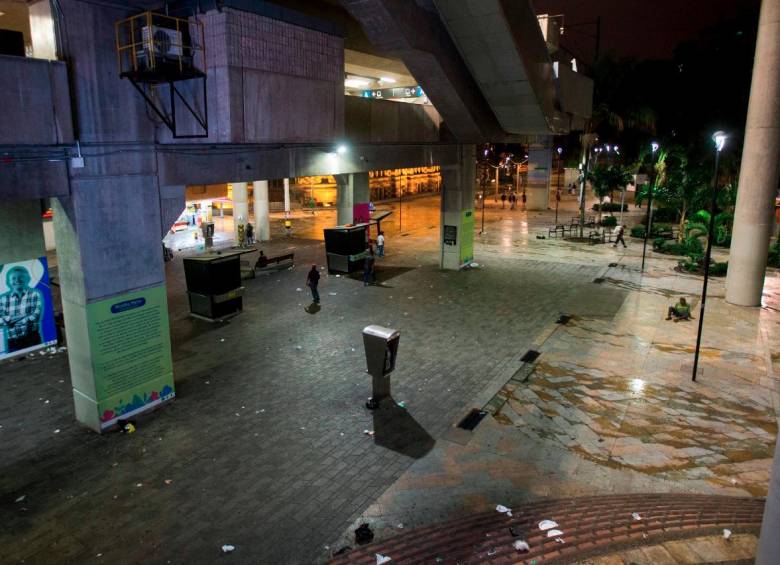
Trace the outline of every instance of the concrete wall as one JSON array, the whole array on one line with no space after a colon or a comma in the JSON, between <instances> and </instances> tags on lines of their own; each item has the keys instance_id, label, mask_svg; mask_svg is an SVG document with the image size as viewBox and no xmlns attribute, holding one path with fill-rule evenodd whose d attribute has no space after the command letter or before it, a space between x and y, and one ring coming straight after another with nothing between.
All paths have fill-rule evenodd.
<instances>
[{"instance_id":1,"label":"concrete wall","mask_svg":"<svg viewBox=\"0 0 780 565\"><path fill-rule=\"evenodd\" d=\"M433 106L427 105L403 103L350 96L345 96L345 137L352 142L436 142L440 140L439 132L441 117Z\"/></svg>"},{"instance_id":2,"label":"concrete wall","mask_svg":"<svg viewBox=\"0 0 780 565\"><path fill-rule=\"evenodd\" d=\"M18 200L14 201L0 200L0 264L9 263L37 258L45 254L44 234L43 233L40 200Z\"/></svg>"},{"instance_id":3,"label":"concrete wall","mask_svg":"<svg viewBox=\"0 0 780 565\"><path fill-rule=\"evenodd\" d=\"M64 63L35 59L0 55L0 106L3 116L0 122L0 144L38 144L47 145L71 143L73 138L67 71Z\"/></svg>"},{"instance_id":4,"label":"concrete wall","mask_svg":"<svg viewBox=\"0 0 780 565\"><path fill-rule=\"evenodd\" d=\"M249 12L226 8L220 11L213 10L200 17L205 25L209 107L209 138L204 141L238 143L331 141L343 135L344 108L343 95L344 51L343 38ZM167 133L161 132L163 142L171 139ZM198 97L195 86L191 85L190 94ZM189 125L182 123L184 130Z\"/></svg>"}]
</instances>

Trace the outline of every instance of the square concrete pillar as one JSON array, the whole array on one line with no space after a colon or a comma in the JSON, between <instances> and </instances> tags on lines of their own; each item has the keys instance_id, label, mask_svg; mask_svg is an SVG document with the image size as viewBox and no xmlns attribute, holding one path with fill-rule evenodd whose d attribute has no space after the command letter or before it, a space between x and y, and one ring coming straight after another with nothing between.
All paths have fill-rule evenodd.
<instances>
[{"instance_id":1,"label":"square concrete pillar","mask_svg":"<svg viewBox=\"0 0 780 565\"><path fill-rule=\"evenodd\" d=\"M253 181L253 197L255 221L255 229L257 241L267 241L271 239L269 212L269 186L267 180Z\"/></svg>"},{"instance_id":2,"label":"square concrete pillar","mask_svg":"<svg viewBox=\"0 0 780 565\"><path fill-rule=\"evenodd\" d=\"M527 199L526 205L528 210L546 210L549 206L552 159L552 154L551 143L545 143L541 145L532 145L528 151L528 167L526 195Z\"/></svg>"},{"instance_id":3,"label":"square concrete pillar","mask_svg":"<svg viewBox=\"0 0 780 565\"><path fill-rule=\"evenodd\" d=\"M71 196L53 201L55 231L65 326L76 415L79 422L97 431L102 431L120 421L156 407L174 397L174 389L165 280L162 258L160 196L155 175L128 175L71 180Z\"/></svg>"},{"instance_id":4,"label":"square concrete pillar","mask_svg":"<svg viewBox=\"0 0 780 565\"><path fill-rule=\"evenodd\" d=\"M441 269L458 270L473 260L474 230L474 196L476 177L476 155L474 146L466 145L457 147L457 163L441 167L442 186L441 195L441 250L440 265Z\"/></svg>"},{"instance_id":5,"label":"square concrete pillar","mask_svg":"<svg viewBox=\"0 0 780 565\"><path fill-rule=\"evenodd\" d=\"M334 174L337 184L337 221L339 225L368 222L370 218L369 211L369 178L367 173Z\"/></svg>"}]
</instances>

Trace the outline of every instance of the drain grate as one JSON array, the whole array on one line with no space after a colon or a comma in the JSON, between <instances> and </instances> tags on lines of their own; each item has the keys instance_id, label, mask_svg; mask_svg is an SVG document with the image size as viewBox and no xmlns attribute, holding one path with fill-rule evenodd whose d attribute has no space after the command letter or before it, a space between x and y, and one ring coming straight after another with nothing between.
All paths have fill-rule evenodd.
<instances>
[{"instance_id":1,"label":"drain grate","mask_svg":"<svg viewBox=\"0 0 780 565\"><path fill-rule=\"evenodd\" d=\"M533 350L529 350L519 359L523 362L527 363L531 363L535 361L539 356L540 352Z\"/></svg>"},{"instance_id":2,"label":"drain grate","mask_svg":"<svg viewBox=\"0 0 780 565\"><path fill-rule=\"evenodd\" d=\"M560 315L558 319L556 321L557 324L565 325L571 320L571 316L567 315Z\"/></svg>"},{"instance_id":3,"label":"drain grate","mask_svg":"<svg viewBox=\"0 0 780 565\"><path fill-rule=\"evenodd\" d=\"M593 283L597 284L601 284L604 283L605 279L601 277L597 278L596 277L593 281Z\"/></svg>"},{"instance_id":4,"label":"drain grate","mask_svg":"<svg viewBox=\"0 0 780 565\"><path fill-rule=\"evenodd\" d=\"M469 430L474 430L477 426L487 414L485 410L472 409L470 413L458 424L458 428Z\"/></svg>"}]
</instances>

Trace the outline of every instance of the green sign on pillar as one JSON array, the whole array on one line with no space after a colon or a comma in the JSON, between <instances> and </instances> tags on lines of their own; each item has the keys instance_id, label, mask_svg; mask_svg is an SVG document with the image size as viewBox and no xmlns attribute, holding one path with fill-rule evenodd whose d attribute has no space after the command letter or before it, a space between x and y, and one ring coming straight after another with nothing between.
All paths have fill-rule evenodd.
<instances>
[{"instance_id":1,"label":"green sign on pillar","mask_svg":"<svg viewBox=\"0 0 780 565\"><path fill-rule=\"evenodd\" d=\"M462 211L461 226L460 262L461 266L469 263L473 260L474 238L474 230L475 224L473 208Z\"/></svg>"},{"instance_id":2,"label":"green sign on pillar","mask_svg":"<svg viewBox=\"0 0 780 565\"><path fill-rule=\"evenodd\" d=\"M101 430L113 425L119 420L125 419L172 399L175 395L173 378L166 291L165 284L88 304L87 309L87 322L96 400Z\"/></svg>"}]
</instances>

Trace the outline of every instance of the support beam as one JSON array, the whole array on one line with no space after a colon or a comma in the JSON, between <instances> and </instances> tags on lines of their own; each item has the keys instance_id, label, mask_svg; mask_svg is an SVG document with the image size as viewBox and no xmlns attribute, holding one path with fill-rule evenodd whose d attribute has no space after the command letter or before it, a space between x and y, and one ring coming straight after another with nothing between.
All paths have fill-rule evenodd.
<instances>
[{"instance_id":1,"label":"support beam","mask_svg":"<svg viewBox=\"0 0 780 565\"><path fill-rule=\"evenodd\" d=\"M253 194L255 221L256 237L258 241L267 241L271 239L269 213L269 189L267 179L253 182Z\"/></svg>"},{"instance_id":2,"label":"support beam","mask_svg":"<svg viewBox=\"0 0 780 565\"><path fill-rule=\"evenodd\" d=\"M369 219L369 180L368 173L334 174L337 185L337 221L339 225L367 222Z\"/></svg>"},{"instance_id":3,"label":"support beam","mask_svg":"<svg viewBox=\"0 0 780 565\"><path fill-rule=\"evenodd\" d=\"M474 228L474 195L476 179L476 167L475 146L471 145L458 146L457 164L442 166L441 227L441 247L440 268L451 270L458 270L473 260Z\"/></svg>"},{"instance_id":4,"label":"support beam","mask_svg":"<svg viewBox=\"0 0 780 565\"><path fill-rule=\"evenodd\" d=\"M761 9L742 159L726 287L726 300L730 303L743 306L759 306L761 302L769 243L774 223L774 202L780 174L780 0L764 0Z\"/></svg>"},{"instance_id":5,"label":"support beam","mask_svg":"<svg viewBox=\"0 0 780 565\"><path fill-rule=\"evenodd\" d=\"M102 431L122 420L151 409L174 397L174 391L165 279L162 256L160 198L155 175L119 175L72 180L71 196L53 201L54 221L63 309L76 416L79 422L96 431Z\"/></svg>"},{"instance_id":6,"label":"support beam","mask_svg":"<svg viewBox=\"0 0 780 565\"><path fill-rule=\"evenodd\" d=\"M551 144L547 143L541 145L531 146L528 151L528 170L527 179L528 179L526 191L527 201L526 206L528 210L544 210L548 209L549 203L552 160L551 148Z\"/></svg>"},{"instance_id":7,"label":"support beam","mask_svg":"<svg viewBox=\"0 0 780 565\"><path fill-rule=\"evenodd\" d=\"M234 241L239 245L239 227L244 225L244 229L249 220L248 201L248 187L246 182L235 182L231 183L232 191L233 211L234 233Z\"/></svg>"}]
</instances>

